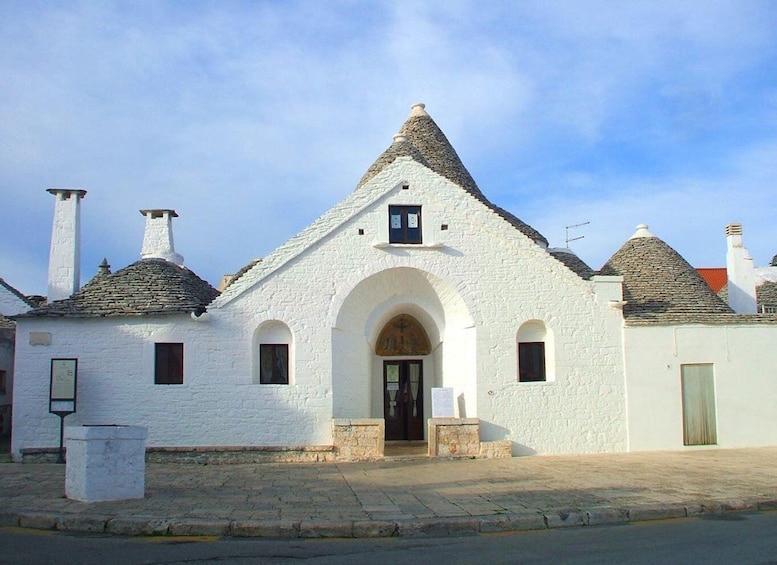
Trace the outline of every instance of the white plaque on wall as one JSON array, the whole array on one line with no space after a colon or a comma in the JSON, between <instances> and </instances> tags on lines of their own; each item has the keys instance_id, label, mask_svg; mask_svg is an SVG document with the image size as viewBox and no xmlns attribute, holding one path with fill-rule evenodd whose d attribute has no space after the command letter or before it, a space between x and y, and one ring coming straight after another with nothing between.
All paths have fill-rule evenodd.
<instances>
[{"instance_id":1,"label":"white plaque on wall","mask_svg":"<svg viewBox=\"0 0 777 565\"><path fill-rule=\"evenodd\" d=\"M454 393L453 388L447 387L432 387L431 391L432 399L432 418L451 418L455 417L454 406Z\"/></svg>"}]
</instances>

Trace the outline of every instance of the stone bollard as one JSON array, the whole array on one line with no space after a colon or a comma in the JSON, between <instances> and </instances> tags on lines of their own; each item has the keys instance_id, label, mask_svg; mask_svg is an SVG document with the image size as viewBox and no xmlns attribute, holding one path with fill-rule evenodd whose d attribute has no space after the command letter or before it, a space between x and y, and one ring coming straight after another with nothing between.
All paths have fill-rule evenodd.
<instances>
[{"instance_id":1,"label":"stone bollard","mask_svg":"<svg viewBox=\"0 0 777 565\"><path fill-rule=\"evenodd\" d=\"M115 425L72 426L66 429L66 442L67 450L65 494L68 498L85 502L109 501L144 498L145 474L145 442L148 429L141 427Z\"/></svg>"}]
</instances>

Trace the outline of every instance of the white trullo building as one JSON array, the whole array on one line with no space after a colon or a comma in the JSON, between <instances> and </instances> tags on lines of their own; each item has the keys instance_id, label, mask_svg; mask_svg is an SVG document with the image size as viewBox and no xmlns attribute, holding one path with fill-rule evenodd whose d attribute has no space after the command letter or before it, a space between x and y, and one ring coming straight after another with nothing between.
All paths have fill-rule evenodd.
<instances>
[{"instance_id":1,"label":"white trullo building","mask_svg":"<svg viewBox=\"0 0 777 565\"><path fill-rule=\"evenodd\" d=\"M107 267L76 293L18 318L13 450L15 458L57 445L59 420L48 413L49 369L52 358L78 358L78 411L67 419L69 425L114 423L147 426L149 448L226 449L294 448L300 451L333 445L333 422L380 422L386 440L428 439L433 389L452 388L454 417L479 425L480 441L507 441L512 455L674 449L697 444L725 447L777 444L777 389L773 348L777 335L776 315L736 315L676 252L642 226L598 273L566 249L550 249L541 233L487 200L435 122L419 103L387 149L368 170L352 194L269 255L238 272L221 294L186 268L172 245L172 210L145 210L147 226L141 260L112 274ZM71 222L76 235L81 193L56 198Z\"/></svg>"}]
</instances>

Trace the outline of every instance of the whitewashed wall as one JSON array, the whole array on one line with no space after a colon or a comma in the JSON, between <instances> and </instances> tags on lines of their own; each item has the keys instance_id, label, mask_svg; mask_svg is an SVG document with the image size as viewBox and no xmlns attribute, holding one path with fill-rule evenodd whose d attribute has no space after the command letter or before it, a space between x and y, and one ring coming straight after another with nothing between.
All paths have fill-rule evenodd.
<instances>
[{"instance_id":1,"label":"whitewashed wall","mask_svg":"<svg viewBox=\"0 0 777 565\"><path fill-rule=\"evenodd\" d=\"M683 434L681 376L681 364L712 363L714 371L718 448L777 445L777 357L773 354L777 341L777 327L766 325L731 325L723 326L631 327L624 329L628 397L629 449L634 451L647 450L683 449Z\"/></svg>"},{"instance_id":2,"label":"whitewashed wall","mask_svg":"<svg viewBox=\"0 0 777 565\"><path fill-rule=\"evenodd\" d=\"M624 451L627 439L620 312L607 303L620 298L617 283L583 281L463 190L412 161L399 160L241 278L210 307L205 321L196 322L186 315L154 319L25 321L16 365L20 376L13 448L56 445L58 418L47 415L48 367L50 357L79 357L79 411L68 423L112 423L148 426L148 446L259 445L314 445L331 443L331 417L382 417L381 360L373 355L374 343L384 324L394 315L406 311L426 326L434 351L424 359L426 417L430 415L430 386L453 386L460 415L482 419L482 440L512 439L516 454ZM258 327L269 320L283 322L292 334L294 374L291 385L256 385L254 336ZM518 383L517 331L526 320L542 320L553 337L553 371L546 383ZM387 246L388 204L422 205L423 246ZM154 341L184 342L184 385L153 385ZM26 336L31 331L51 331L51 346L29 346Z\"/></svg>"}]
</instances>

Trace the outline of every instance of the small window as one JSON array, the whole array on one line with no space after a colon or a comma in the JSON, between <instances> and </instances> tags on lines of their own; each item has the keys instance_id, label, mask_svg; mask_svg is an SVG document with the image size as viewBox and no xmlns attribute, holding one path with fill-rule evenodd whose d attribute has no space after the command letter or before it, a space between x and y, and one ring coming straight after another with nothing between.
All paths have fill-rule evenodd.
<instances>
[{"instance_id":1,"label":"small window","mask_svg":"<svg viewBox=\"0 0 777 565\"><path fill-rule=\"evenodd\" d=\"M260 344L260 384L289 384L288 359L288 344Z\"/></svg>"},{"instance_id":2,"label":"small window","mask_svg":"<svg viewBox=\"0 0 777 565\"><path fill-rule=\"evenodd\" d=\"M544 342L523 342L519 344L519 382L537 382L546 381L545 362L545 346Z\"/></svg>"},{"instance_id":3,"label":"small window","mask_svg":"<svg viewBox=\"0 0 777 565\"><path fill-rule=\"evenodd\" d=\"M183 384L183 343L155 343L155 384L161 384L165 385L174 384Z\"/></svg>"},{"instance_id":4,"label":"small window","mask_svg":"<svg viewBox=\"0 0 777 565\"><path fill-rule=\"evenodd\" d=\"M6 383L6 371L4 370L0 370L0 395L4 395L7 393L6 388L7 384Z\"/></svg>"},{"instance_id":5,"label":"small window","mask_svg":"<svg viewBox=\"0 0 777 565\"><path fill-rule=\"evenodd\" d=\"M421 217L421 206L389 206L389 243L419 244L422 243Z\"/></svg>"}]
</instances>

